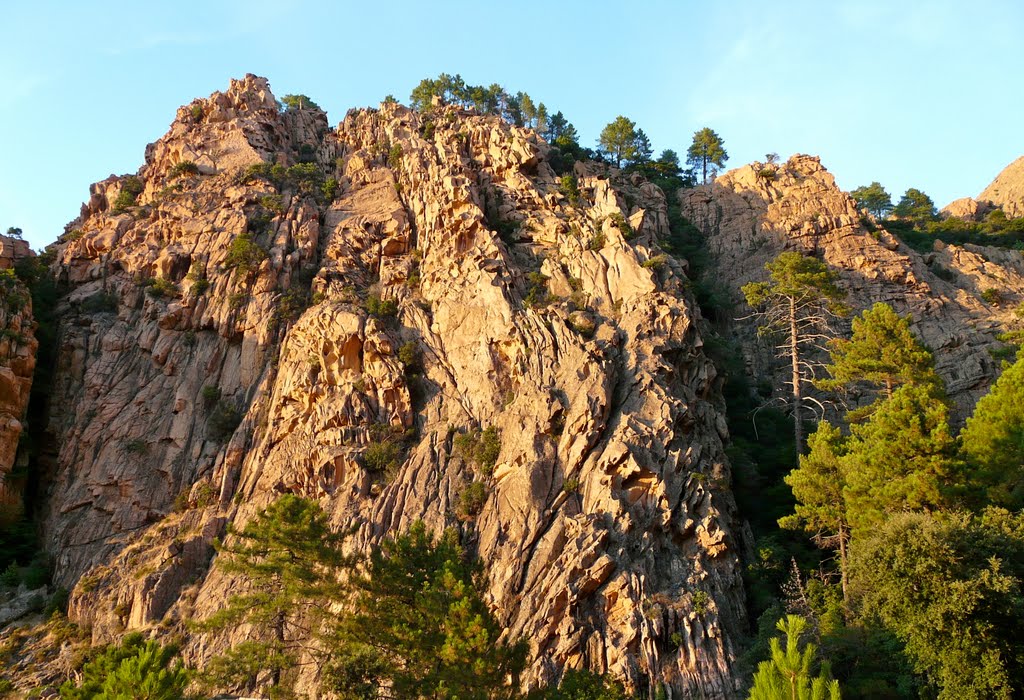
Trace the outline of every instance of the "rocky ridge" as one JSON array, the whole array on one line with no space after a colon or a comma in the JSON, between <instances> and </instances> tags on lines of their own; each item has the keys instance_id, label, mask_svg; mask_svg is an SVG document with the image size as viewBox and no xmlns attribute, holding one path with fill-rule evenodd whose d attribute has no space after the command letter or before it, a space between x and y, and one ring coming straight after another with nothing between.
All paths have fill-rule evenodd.
<instances>
[{"instance_id":1,"label":"rocky ridge","mask_svg":"<svg viewBox=\"0 0 1024 700\"><path fill-rule=\"evenodd\" d=\"M54 270L67 289L60 302L61 333L50 424L61 450L45 504L44 534L61 582L74 586L69 614L102 642L133 628L184 632L183 620L212 613L233 585L210 568L212 540L286 491L319 499L339 526L360 523L355 545L363 548L418 519L435 529L459 524L487 566L490 602L511 636L530 640L529 686L555 680L563 667L585 667L619 676L631 686L678 696L731 697L736 687L731 670L745 615L721 402L714 367L702 352L699 318L677 262L661 254L657 241L668 233L665 197L655 186L597 166L576 166L581 202L571 203L545 158L548 146L532 132L447 106L427 116L395 104L350 112L335 130L318 109L279 109L265 80L249 75L226 90L182 108L167 135L149 147L137 179L114 177L98 184L60 244ZM487 427L501 430L501 450L492 474L481 473L454 447L456 433ZM402 446L402 458L382 475L367 467L366 448L382 440ZM194 635L184 649L199 664L227 641ZM485 483L487 502L467 514L460 496L473 480Z\"/></svg>"},{"instance_id":2,"label":"rocky ridge","mask_svg":"<svg viewBox=\"0 0 1024 700\"><path fill-rule=\"evenodd\" d=\"M857 313L880 301L891 305L898 313L911 315L913 329L936 354L937 368L954 400L956 417L962 420L998 374L1000 363L997 357L1004 347L997 337L1005 331L1020 329L1021 320L1012 311L1024 298L1024 259L1018 251L972 245L958 246L936 242L933 252L920 255L883 229L869 230L849 194L842 192L816 156L796 155L777 167L757 163L726 172L711 184L679 193L683 212L705 235L713 260L713 275L742 310L741 285L767 277L763 266L785 249L818 255L836 271L849 295L847 301ZM752 318L735 321L753 377L779 373L775 386L782 387L782 376L769 348L758 344Z\"/></svg>"},{"instance_id":3,"label":"rocky ridge","mask_svg":"<svg viewBox=\"0 0 1024 700\"><path fill-rule=\"evenodd\" d=\"M18 518L22 498L20 482L15 473L18 467L26 467L27 454L18 454L29 400L38 344L36 339L30 291L13 274L13 267L18 260L33 255L27 243L20 239L0 235L0 518Z\"/></svg>"}]
</instances>

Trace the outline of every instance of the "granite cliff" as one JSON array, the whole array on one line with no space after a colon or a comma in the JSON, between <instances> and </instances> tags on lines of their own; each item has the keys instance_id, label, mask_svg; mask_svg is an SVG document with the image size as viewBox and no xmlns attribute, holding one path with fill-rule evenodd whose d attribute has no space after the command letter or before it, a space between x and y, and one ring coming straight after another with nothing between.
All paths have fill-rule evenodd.
<instances>
[{"instance_id":1,"label":"granite cliff","mask_svg":"<svg viewBox=\"0 0 1024 700\"><path fill-rule=\"evenodd\" d=\"M265 80L249 75L225 91L183 107L165 137L149 147L138 175L100 181L59 244L54 272L67 290L60 299L61 335L49 427L60 449L45 501L43 532L60 583L73 588L68 614L103 642L132 629L185 630L184 619L213 613L234 584L209 568L213 540L285 491L319 499L339 526L357 524L359 548L420 519L433 529L456 525L487 567L490 602L510 635L530 642L528 686L557 679L564 666L608 671L633 686L729 698L736 687L731 668L746 626L734 505L723 444L727 437L714 367L703 353L698 311L686 291L681 264L661 254L657 241L668 234L665 196L657 187L599 166L576 166L579 201L570 201L546 160L547 145L532 132L443 105L427 116L393 103L352 112L333 130L319 109L280 109ZM500 431L500 451L492 473L484 474L454 448L455 435L492 427ZM193 635L185 657L200 664L225 641ZM384 470L366 452L381 441L396 446L399 457ZM487 500L466 512L460 496L473 481L484 483Z\"/></svg>"}]
</instances>

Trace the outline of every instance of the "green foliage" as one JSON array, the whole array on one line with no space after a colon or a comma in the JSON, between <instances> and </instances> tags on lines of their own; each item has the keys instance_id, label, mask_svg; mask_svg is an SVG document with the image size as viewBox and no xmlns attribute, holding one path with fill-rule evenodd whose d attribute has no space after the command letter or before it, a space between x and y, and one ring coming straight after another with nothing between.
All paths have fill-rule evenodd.
<instances>
[{"instance_id":1,"label":"green foliage","mask_svg":"<svg viewBox=\"0 0 1024 700\"><path fill-rule=\"evenodd\" d=\"M1024 357L1006 368L987 394L980 399L960 435L963 454L968 462L973 484L983 491L988 501L1015 511L1024 508Z\"/></svg>"},{"instance_id":2,"label":"green foliage","mask_svg":"<svg viewBox=\"0 0 1024 700\"><path fill-rule=\"evenodd\" d=\"M480 481L473 481L465 487L459 496L459 501L457 507L457 513L462 520L473 520L483 509L489 495L489 491L486 484Z\"/></svg>"},{"instance_id":3,"label":"green foliage","mask_svg":"<svg viewBox=\"0 0 1024 700\"><path fill-rule=\"evenodd\" d=\"M553 299L547 286L548 278L540 272L532 272L527 275L527 292L523 303L532 308L541 308L551 303Z\"/></svg>"},{"instance_id":4,"label":"green foliage","mask_svg":"<svg viewBox=\"0 0 1024 700\"><path fill-rule=\"evenodd\" d=\"M895 388L907 384L938 386L941 382L935 372L933 355L910 330L910 318L897 315L889 305L878 303L852 320L852 337L848 339L834 339L829 342L831 363L828 367L831 379L814 382L819 388L831 390L844 389L866 384L875 390L884 389L885 396L891 397ZM857 411L855 419L867 415L871 409Z\"/></svg>"},{"instance_id":5,"label":"green foliage","mask_svg":"<svg viewBox=\"0 0 1024 700\"><path fill-rule=\"evenodd\" d=\"M801 648L800 639L807 627L807 620L795 615L790 615L776 623L783 637L772 638L770 645L771 658L759 664L749 696L750 700L840 700L841 695L838 681L830 679L828 670L814 677L816 646L809 643ZM784 637L785 648L781 645Z\"/></svg>"},{"instance_id":6,"label":"green foliage","mask_svg":"<svg viewBox=\"0 0 1024 700\"><path fill-rule=\"evenodd\" d=\"M307 96L302 94L293 95L289 94L281 98L281 102L286 110L300 110L310 109L324 111L316 103Z\"/></svg>"},{"instance_id":7,"label":"green foliage","mask_svg":"<svg viewBox=\"0 0 1024 700\"><path fill-rule=\"evenodd\" d=\"M607 236L601 231L597 231L590 239L587 244L587 249L596 252L604 248L607 243Z\"/></svg>"},{"instance_id":8,"label":"green foliage","mask_svg":"<svg viewBox=\"0 0 1024 700\"><path fill-rule=\"evenodd\" d=\"M243 279L255 271L268 256L267 251L254 241L250 233L243 233L233 238L224 261L224 268L229 269L235 269L235 275L237 279Z\"/></svg>"},{"instance_id":9,"label":"green foliage","mask_svg":"<svg viewBox=\"0 0 1024 700\"><path fill-rule=\"evenodd\" d=\"M410 374L420 369L422 364L422 355L419 344L415 341L408 341L400 346L398 352L398 358L404 369L406 374Z\"/></svg>"},{"instance_id":10,"label":"green foliage","mask_svg":"<svg viewBox=\"0 0 1024 700\"><path fill-rule=\"evenodd\" d=\"M892 211L893 215L899 218L907 220L917 224L924 224L937 218L937 212L934 202L923 192L915 188L908 188Z\"/></svg>"},{"instance_id":11,"label":"green foliage","mask_svg":"<svg viewBox=\"0 0 1024 700\"><path fill-rule=\"evenodd\" d=\"M142 180L136 176L127 176L121 180L121 189L113 204L113 214L121 213L136 204L137 197L144 189L144 184Z\"/></svg>"},{"instance_id":12,"label":"green foliage","mask_svg":"<svg viewBox=\"0 0 1024 700\"><path fill-rule=\"evenodd\" d=\"M399 447L392 442L381 442L369 445L363 452L362 459L364 468L373 473L387 473L399 467L401 455Z\"/></svg>"},{"instance_id":13,"label":"green foliage","mask_svg":"<svg viewBox=\"0 0 1024 700\"><path fill-rule=\"evenodd\" d=\"M145 281L146 293L150 296L156 298L168 298L177 296L179 292L177 285L170 280L165 278L150 278Z\"/></svg>"},{"instance_id":14,"label":"green foliage","mask_svg":"<svg viewBox=\"0 0 1024 700\"><path fill-rule=\"evenodd\" d=\"M482 431L478 429L470 430L455 437L454 444L455 452L474 464L483 474L490 474L493 470L501 451L501 431L493 425Z\"/></svg>"},{"instance_id":15,"label":"green foliage","mask_svg":"<svg viewBox=\"0 0 1024 700\"><path fill-rule=\"evenodd\" d=\"M207 410L215 406L221 397L221 390L218 386L212 385L205 385L201 391L201 396L204 406Z\"/></svg>"},{"instance_id":16,"label":"green foliage","mask_svg":"<svg viewBox=\"0 0 1024 700\"><path fill-rule=\"evenodd\" d=\"M581 199L581 194L578 185L577 178L571 174L564 174L559 181L559 191L569 202L573 206L579 206Z\"/></svg>"},{"instance_id":17,"label":"green foliage","mask_svg":"<svg viewBox=\"0 0 1024 700\"><path fill-rule=\"evenodd\" d=\"M703 176L701 182L706 184L709 172L713 175L723 166L728 157L722 138L712 129L706 127L694 133L692 142L687 152L687 163L695 172L699 170Z\"/></svg>"},{"instance_id":18,"label":"green foliage","mask_svg":"<svg viewBox=\"0 0 1024 700\"><path fill-rule=\"evenodd\" d=\"M849 528L845 508L843 504L845 475L841 459L846 453L846 441L839 429L824 420L808 438L808 455L800 455L798 467L785 477L785 482L791 487L797 503L792 514L778 520L780 527L787 529L803 529L811 533L826 536L818 540L831 544L830 538L841 538L845 541ZM840 543L837 539L833 543L838 547Z\"/></svg>"},{"instance_id":19,"label":"green foliage","mask_svg":"<svg viewBox=\"0 0 1024 700\"><path fill-rule=\"evenodd\" d=\"M528 696L529 700L628 700L628 696L620 684L607 677L585 670L577 670L569 669L563 673L561 681L558 686L533 693Z\"/></svg>"},{"instance_id":20,"label":"green foliage","mask_svg":"<svg viewBox=\"0 0 1024 700\"><path fill-rule=\"evenodd\" d=\"M616 168L623 168L623 162L631 163L639 157L640 152L638 148L639 133L637 132L636 123L620 115L601 130L601 134L597 139L600 153L613 162Z\"/></svg>"},{"instance_id":21,"label":"green foliage","mask_svg":"<svg viewBox=\"0 0 1024 700\"><path fill-rule=\"evenodd\" d=\"M327 667L328 684L344 698L378 697L379 688L390 687L389 697L412 698L455 698L477 700L514 697L514 691L506 685L506 677L515 678L524 665L525 645L499 643L500 629L482 599L483 581L478 567L468 562L454 531L447 531L436 543L422 523L415 523L408 533L384 542L352 578L352 614L340 617L332 636L336 641L336 656Z\"/></svg>"},{"instance_id":22,"label":"green foliage","mask_svg":"<svg viewBox=\"0 0 1024 700\"><path fill-rule=\"evenodd\" d=\"M920 510L940 507L950 503L949 489L957 480L960 471L956 456L956 443L949 430L947 405L936 395L933 387L909 384L896 389L892 398L880 404L866 423L852 426L846 454L843 458L847 480L844 495L849 521L854 528L875 528L892 514L906 510Z\"/></svg>"},{"instance_id":23,"label":"green foliage","mask_svg":"<svg viewBox=\"0 0 1024 700\"><path fill-rule=\"evenodd\" d=\"M381 299L379 295L371 294L367 298L364 307L367 313L372 316L382 318L391 318L396 316L398 312L398 306L396 301L392 299Z\"/></svg>"},{"instance_id":24,"label":"green foliage","mask_svg":"<svg viewBox=\"0 0 1024 700\"><path fill-rule=\"evenodd\" d=\"M180 661L176 662L177 649L173 646L162 647L155 641L145 641L139 632L125 636L120 646L108 646L97 656L83 666L78 683L68 680L60 688L60 697L66 700L179 700L185 697L184 691L190 680L190 673L182 667Z\"/></svg>"},{"instance_id":25,"label":"green foliage","mask_svg":"<svg viewBox=\"0 0 1024 700\"><path fill-rule=\"evenodd\" d=\"M231 528L227 541L218 547L217 568L226 573L239 575L249 582L242 592L233 594L215 614L198 624L199 629L215 631L235 628L242 623L251 624L255 638L234 647L226 654L214 660L204 672L205 680L212 685L235 685L247 689L268 685L272 694L279 694L286 680L285 673L294 668L302 651L308 647L307 630L317 630L333 617L326 608L344 598L338 575L352 564L341 552L342 536L331 529L326 515L317 503L287 493L262 511L241 529Z\"/></svg>"},{"instance_id":26,"label":"green foliage","mask_svg":"<svg viewBox=\"0 0 1024 700\"><path fill-rule=\"evenodd\" d=\"M855 540L850 555L856 594L864 620L877 620L905 643L908 656L942 700L1019 697L1024 690L1024 638L1020 634L1024 615L1024 515L991 508L980 514L950 513L898 513L867 536Z\"/></svg>"},{"instance_id":27,"label":"green foliage","mask_svg":"<svg viewBox=\"0 0 1024 700\"><path fill-rule=\"evenodd\" d=\"M168 172L169 179L173 179L198 175L200 172L198 166L192 160L183 160L172 166Z\"/></svg>"},{"instance_id":28,"label":"green foliage","mask_svg":"<svg viewBox=\"0 0 1024 700\"><path fill-rule=\"evenodd\" d=\"M858 187L850 193L858 208L867 211L877 219L884 218L893 208L891 197L881 184L876 181L869 185Z\"/></svg>"},{"instance_id":29,"label":"green foliage","mask_svg":"<svg viewBox=\"0 0 1024 700\"><path fill-rule=\"evenodd\" d=\"M225 442L229 439L240 424L242 419L242 414L234 404L227 400L219 399L207 419L207 433L210 439L216 442Z\"/></svg>"}]
</instances>

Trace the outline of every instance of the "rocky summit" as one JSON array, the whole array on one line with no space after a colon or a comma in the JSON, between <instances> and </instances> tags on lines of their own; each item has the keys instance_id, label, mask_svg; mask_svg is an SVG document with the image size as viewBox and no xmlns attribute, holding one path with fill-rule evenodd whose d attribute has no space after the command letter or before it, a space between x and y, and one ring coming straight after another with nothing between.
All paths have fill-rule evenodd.
<instances>
[{"instance_id":1,"label":"rocky summit","mask_svg":"<svg viewBox=\"0 0 1024 700\"><path fill-rule=\"evenodd\" d=\"M534 130L439 97L427 111L387 101L378 108L352 109L336 127L311 101L279 103L265 78L250 75L181 108L136 173L94 183L78 217L38 260L20 239L0 237L0 502L14 513L26 501L53 572L50 588L23 585L0 605L0 624L22 618L0 633L13 687L24 692L80 678L85 645L119 644L132 631L176 646L187 668L207 669L225 650L260 633L257 627L197 629L251 585L240 570L217 565L223 546L287 493L317 503L351 555L367 554L420 521L436 537L448 529L481 565L482 597L507 642L526 641L525 662L516 690L552 688L574 671L591 671L644 698L737 698L747 693L759 604L748 578L768 569L803 592L796 553L780 558L737 505L737 488L757 491L759 482L739 483L731 465L743 453L725 397L743 375L745 399L786 400L787 369L744 301L744 284L767 280L766 265L788 250L823 262L853 315L884 301L931 351L949 397L952 425L961 426L1001 372L1012 332L1021 330L1024 260L1018 250L970 243L910 247L886 222L867 215L814 156L753 164L666 192L639 171L583 158L570 162ZM26 259L52 286L53 341L41 404L29 406L39 347L31 292L13 269ZM1012 218L1022 214L1017 160L978 200L957 200L946 213L976 223L997 208ZM314 697L326 672L313 662L297 665L289 690ZM68 590L67 618L30 618L60 588ZM701 264L680 252L680 226L700 245ZM820 391L820 415L835 420L842 410ZM867 405L874 395L853 393L847 405Z\"/></svg>"}]
</instances>

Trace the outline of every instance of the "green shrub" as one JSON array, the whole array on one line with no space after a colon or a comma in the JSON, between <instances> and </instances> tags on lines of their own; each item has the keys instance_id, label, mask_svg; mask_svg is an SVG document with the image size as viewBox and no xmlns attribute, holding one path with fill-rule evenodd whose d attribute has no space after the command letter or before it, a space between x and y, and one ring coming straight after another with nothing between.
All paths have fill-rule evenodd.
<instances>
[{"instance_id":1,"label":"green shrub","mask_svg":"<svg viewBox=\"0 0 1024 700\"><path fill-rule=\"evenodd\" d=\"M199 175L200 172L197 164L190 160L186 160L178 163L171 167L168 173L169 179Z\"/></svg>"},{"instance_id":2,"label":"green shrub","mask_svg":"<svg viewBox=\"0 0 1024 700\"><path fill-rule=\"evenodd\" d=\"M575 312L570 315L569 320L570 327L577 333L585 338L591 338L596 333L597 325L589 315L582 312Z\"/></svg>"},{"instance_id":3,"label":"green shrub","mask_svg":"<svg viewBox=\"0 0 1024 700\"><path fill-rule=\"evenodd\" d=\"M144 190L144 184L142 180L136 176L128 176L122 180L120 193L115 200L113 206L113 213L121 213L130 207L135 206L138 195Z\"/></svg>"},{"instance_id":4,"label":"green shrub","mask_svg":"<svg viewBox=\"0 0 1024 700\"><path fill-rule=\"evenodd\" d=\"M636 236L636 232L631 225L626 219L623 214L619 212L615 212L609 216L609 220L615 227L619 229L625 239L630 240Z\"/></svg>"},{"instance_id":5,"label":"green shrub","mask_svg":"<svg viewBox=\"0 0 1024 700\"><path fill-rule=\"evenodd\" d=\"M489 496L489 490L484 482L474 481L467 486L460 494L457 509L457 513L459 517L465 520L473 520L483 509Z\"/></svg>"},{"instance_id":6,"label":"green shrub","mask_svg":"<svg viewBox=\"0 0 1024 700\"><path fill-rule=\"evenodd\" d=\"M66 700L85 700L95 698L145 698L149 700L178 700L184 696L184 691L190 680L190 675L175 658L178 650L175 646L162 647L155 641L147 641L137 632L125 636L120 646L107 646L93 659L84 665L76 681L67 680L60 688L60 697Z\"/></svg>"},{"instance_id":7,"label":"green shrub","mask_svg":"<svg viewBox=\"0 0 1024 700\"><path fill-rule=\"evenodd\" d=\"M200 122L204 115L203 109L202 105L197 103L192 105L191 110L191 116L194 122Z\"/></svg>"},{"instance_id":8,"label":"green shrub","mask_svg":"<svg viewBox=\"0 0 1024 700\"><path fill-rule=\"evenodd\" d=\"M123 451L130 454L140 455L148 453L148 444L142 439L125 440L122 444Z\"/></svg>"},{"instance_id":9,"label":"green shrub","mask_svg":"<svg viewBox=\"0 0 1024 700\"><path fill-rule=\"evenodd\" d=\"M567 493L574 493L579 491L580 485L580 480L574 477L570 477L565 479L563 483L563 490Z\"/></svg>"},{"instance_id":10,"label":"green shrub","mask_svg":"<svg viewBox=\"0 0 1024 700\"><path fill-rule=\"evenodd\" d=\"M13 562L0 574L0 585L11 588L17 587L21 581L20 570L17 564Z\"/></svg>"},{"instance_id":11,"label":"green shrub","mask_svg":"<svg viewBox=\"0 0 1024 700\"><path fill-rule=\"evenodd\" d=\"M398 446L391 442L385 441L372 444L366 448L362 456L362 460L364 468L373 473L384 473L393 470L398 466L400 453Z\"/></svg>"},{"instance_id":12,"label":"green shrub","mask_svg":"<svg viewBox=\"0 0 1024 700\"><path fill-rule=\"evenodd\" d=\"M207 384L201 393L203 397L203 405L209 408L215 406L220 399L220 387L216 387L211 384Z\"/></svg>"},{"instance_id":13,"label":"green shrub","mask_svg":"<svg viewBox=\"0 0 1024 700\"><path fill-rule=\"evenodd\" d=\"M649 269L660 270L667 263L667 255L661 254L652 257L642 263L642 268Z\"/></svg>"},{"instance_id":14,"label":"green shrub","mask_svg":"<svg viewBox=\"0 0 1024 700\"><path fill-rule=\"evenodd\" d=\"M574 175L566 174L561 177L559 181L559 192L566 197L570 204L574 206L578 206L580 202L580 192L577 179Z\"/></svg>"},{"instance_id":15,"label":"green shrub","mask_svg":"<svg viewBox=\"0 0 1024 700\"><path fill-rule=\"evenodd\" d=\"M604 248L607 242L606 236L602 231L598 231L592 236L587 245L587 249L593 251L599 251Z\"/></svg>"},{"instance_id":16,"label":"green shrub","mask_svg":"<svg viewBox=\"0 0 1024 700\"><path fill-rule=\"evenodd\" d=\"M242 419L242 415L238 408L231 402L224 399L219 399L207 419L208 435L211 440L218 442L225 442L229 439L240 424Z\"/></svg>"},{"instance_id":17,"label":"green shrub","mask_svg":"<svg viewBox=\"0 0 1024 700\"><path fill-rule=\"evenodd\" d=\"M118 308L118 298L116 294L105 291L101 291L87 297L82 303L82 309L89 313L116 312Z\"/></svg>"},{"instance_id":18,"label":"green shrub","mask_svg":"<svg viewBox=\"0 0 1024 700\"><path fill-rule=\"evenodd\" d=\"M149 278L144 283L148 295L155 298L172 297L176 296L179 291L177 285L165 278Z\"/></svg>"},{"instance_id":19,"label":"green shrub","mask_svg":"<svg viewBox=\"0 0 1024 700\"><path fill-rule=\"evenodd\" d=\"M539 272L532 272L527 275L527 281L528 285L527 294L524 300L526 304L532 308L539 308L548 305L553 299L547 287L548 278Z\"/></svg>"},{"instance_id":20,"label":"green shrub","mask_svg":"<svg viewBox=\"0 0 1024 700\"><path fill-rule=\"evenodd\" d=\"M1002 300L1002 296L999 290L994 288L988 288L983 290L981 296L982 300L991 305L999 305Z\"/></svg>"},{"instance_id":21,"label":"green shrub","mask_svg":"<svg viewBox=\"0 0 1024 700\"><path fill-rule=\"evenodd\" d=\"M307 96L303 94L290 94L282 97L280 101L285 111L290 110L301 110L310 109L322 111L318 104L316 103Z\"/></svg>"},{"instance_id":22,"label":"green shrub","mask_svg":"<svg viewBox=\"0 0 1024 700\"><path fill-rule=\"evenodd\" d=\"M398 356L399 360L408 374L420 368L422 359L419 344L415 341L408 341L399 347Z\"/></svg>"},{"instance_id":23,"label":"green shrub","mask_svg":"<svg viewBox=\"0 0 1024 700\"><path fill-rule=\"evenodd\" d=\"M388 166L393 170L401 170L403 150L400 144L394 144L389 150L387 161Z\"/></svg>"},{"instance_id":24,"label":"green shrub","mask_svg":"<svg viewBox=\"0 0 1024 700\"><path fill-rule=\"evenodd\" d=\"M249 233L242 233L232 241L224 262L225 269L235 269L236 278L240 279L246 277L258 268L261 262L268 257L267 251L254 241Z\"/></svg>"},{"instance_id":25,"label":"green shrub","mask_svg":"<svg viewBox=\"0 0 1024 700\"><path fill-rule=\"evenodd\" d=\"M328 203L332 202L335 199L339 185L338 179L332 177L325 179L322 189L323 200Z\"/></svg>"},{"instance_id":26,"label":"green shrub","mask_svg":"<svg viewBox=\"0 0 1024 700\"><path fill-rule=\"evenodd\" d=\"M482 431L478 429L470 430L455 437L454 442L454 448L455 452L478 467L483 474L490 474L493 470L501 450L501 432L494 425Z\"/></svg>"},{"instance_id":27,"label":"green shrub","mask_svg":"<svg viewBox=\"0 0 1024 700\"><path fill-rule=\"evenodd\" d=\"M372 316L383 318L390 318L396 316L398 311L397 303L393 299L382 300L379 295L371 294L367 298L364 307L367 313Z\"/></svg>"}]
</instances>

